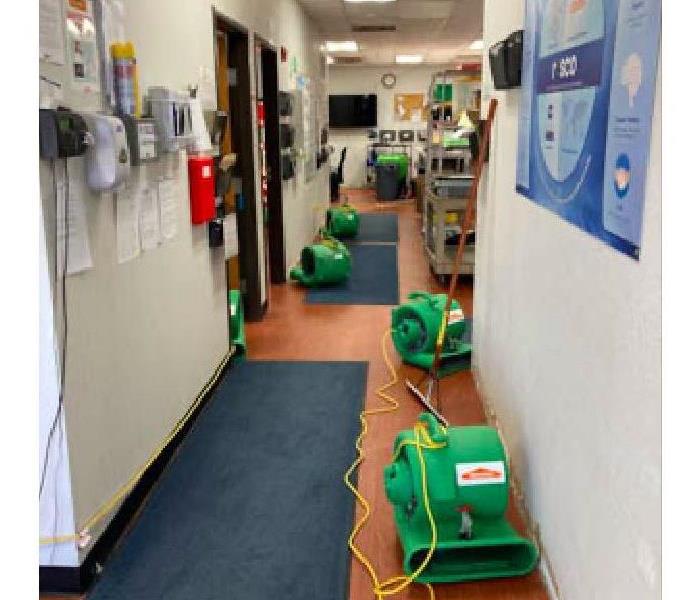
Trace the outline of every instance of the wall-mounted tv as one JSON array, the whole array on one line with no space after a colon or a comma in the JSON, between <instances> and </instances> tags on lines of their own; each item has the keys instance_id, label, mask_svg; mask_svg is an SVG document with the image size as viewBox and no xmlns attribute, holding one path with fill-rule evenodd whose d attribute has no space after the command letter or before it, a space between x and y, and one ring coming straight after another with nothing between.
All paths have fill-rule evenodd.
<instances>
[{"instance_id":1,"label":"wall-mounted tv","mask_svg":"<svg viewBox=\"0 0 700 600\"><path fill-rule=\"evenodd\" d=\"M363 95L329 95L329 119L331 127L375 127L377 124L377 98L376 94L367 94Z\"/></svg>"}]
</instances>

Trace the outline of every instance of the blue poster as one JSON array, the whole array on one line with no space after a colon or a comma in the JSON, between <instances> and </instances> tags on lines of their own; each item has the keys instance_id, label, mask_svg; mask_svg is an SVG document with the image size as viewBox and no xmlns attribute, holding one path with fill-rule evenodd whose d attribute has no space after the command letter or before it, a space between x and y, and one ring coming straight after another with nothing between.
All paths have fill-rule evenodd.
<instances>
[{"instance_id":1,"label":"blue poster","mask_svg":"<svg viewBox=\"0 0 700 600\"><path fill-rule=\"evenodd\" d=\"M661 0L527 0L524 33L522 82L516 180L517 191L618 250L635 258L639 257L646 175L656 78L661 10Z\"/></svg>"}]
</instances>

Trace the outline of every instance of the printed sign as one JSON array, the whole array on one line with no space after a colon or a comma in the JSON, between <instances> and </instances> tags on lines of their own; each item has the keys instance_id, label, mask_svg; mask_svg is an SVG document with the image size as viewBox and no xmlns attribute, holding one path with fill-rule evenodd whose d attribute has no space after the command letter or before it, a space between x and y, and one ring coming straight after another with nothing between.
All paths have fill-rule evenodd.
<instances>
[{"instance_id":1,"label":"printed sign","mask_svg":"<svg viewBox=\"0 0 700 600\"><path fill-rule=\"evenodd\" d=\"M497 484L501 484L505 483L505 465L503 461L491 461L487 462L463 463L456 464L457 486L467 486Z\"/></svg>"},{"instance_id":2,"label":"printed sign","mask_svg":"<svg viewBox=\"0 0 700 600\"><path fill-rule=\"evenodd\" d=\"M464 320L464 314L461 308L457 309L450 309L448 316L448 325L459 322Z\"/></svg>"},{"instance_id":3,"label":"printed sign","mask_svg":"<svg viewBox=\"0 0 700 600\"><path fill-rule=\"evenodd\" d=\"M72 67L72 79L73 87L86 93L93 93L99 91L99 61L95 25L91 16L79 12L71 11L67 13L67 28L69 44L69 55Z\"/></svg>"},{"instance_id":4,"label":"printed sign","mask_svg":"<svg viewBox=\"0 0 700 600\"><path fill-rule=\"evenodd\" d=\"M639 258L646 175L657 66L661 9L661 0L527 0L523 47L523 62L516 184L517 191L625 254Z\"/></svg>"}]
</instances>

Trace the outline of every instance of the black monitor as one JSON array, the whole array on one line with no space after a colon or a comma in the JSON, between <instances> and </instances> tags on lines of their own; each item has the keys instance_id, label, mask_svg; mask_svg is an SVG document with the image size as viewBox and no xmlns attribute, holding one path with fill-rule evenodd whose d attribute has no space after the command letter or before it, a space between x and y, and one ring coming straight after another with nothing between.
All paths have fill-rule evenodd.
<instances>
[{"instance_id":1,"label":"black monitor","mask_svg":"<svg viewBox=\"0 0 700 600\"><path fill-rule=\"evenodd\" d=\"M376 94L367 94L363 95L329 95L329 119L331 127L375 127L377 124L377 98Z\"/></svg>"}]
</instances>

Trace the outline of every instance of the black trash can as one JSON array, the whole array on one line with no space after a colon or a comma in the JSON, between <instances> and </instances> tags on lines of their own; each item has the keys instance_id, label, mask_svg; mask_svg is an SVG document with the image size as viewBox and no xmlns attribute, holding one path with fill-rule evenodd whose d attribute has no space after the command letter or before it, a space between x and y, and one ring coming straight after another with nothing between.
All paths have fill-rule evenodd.
<instances>
[{"instance_id":1,"label":"black trash can","mask_svg":"<svg viewBox=\"0 0 700 600\"><path fill-rule=\"evenodd\" d=\"M399 189L400 185L399 178L399 170L398 165L390 164L376 165L376 192L378 200L396 200L399 195Z\"/></svg>"}]
</instances>

